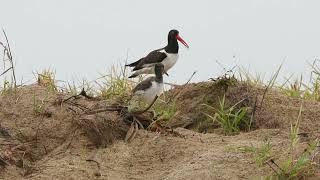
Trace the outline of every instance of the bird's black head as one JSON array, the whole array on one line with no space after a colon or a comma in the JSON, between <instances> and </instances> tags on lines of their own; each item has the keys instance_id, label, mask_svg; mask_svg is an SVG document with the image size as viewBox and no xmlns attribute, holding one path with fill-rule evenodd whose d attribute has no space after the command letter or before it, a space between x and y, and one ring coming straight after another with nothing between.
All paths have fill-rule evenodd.
<instances>
[{"instance_id":1,"label":"bird's black head","mask_svg":"<svg viewBox=\"0 0 320 180\"><path fill-rule=\"evenodd\" d=\"M176 38L178 34L179 36L179 31L174 29L172 30L170 30L168 34L168 41L171 40L177 40L177 38Z\"/></svg>"},{"instance_id":2,"label":"bird's black head","mask_svg":"<svg viewBox=\"0 0 320 180\"><path fill-rule=\"evenodd\" d=\"M154 71L155 69L155 74L157 78L162 80L163 75L162 77L163 73L164 75L164 65L161 63L157 63L156 65L155 63Z\"/></svg>"},{"instance_id":3,"label":"bird's black head","mask_svg":"<svg viewBox=\"0 0 320 180\"><path fill-rule=\"evenodd\" d=\"M181 42L185 47L189 48L188 44L179 36L179 31L174 29L172 30L170 30L168 34L168 44L165 48L166 52L171 53L178 53L179 48L177 40Z\"/></svg>"}]
</instances>

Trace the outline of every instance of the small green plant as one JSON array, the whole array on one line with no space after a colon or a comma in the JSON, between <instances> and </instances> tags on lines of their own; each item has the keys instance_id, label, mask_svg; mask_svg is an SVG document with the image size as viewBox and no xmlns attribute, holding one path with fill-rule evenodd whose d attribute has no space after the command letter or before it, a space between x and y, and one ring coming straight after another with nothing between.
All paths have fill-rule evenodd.
<instances>
[{"instance_id":1,"label":"small green plant","mask_svg":"<svg viewBox=\"0 0 320 180\"><path fill-rule=\"evenodd\" d=\"M265 141L265 143L260 147L248 146L240 147L237 149L241 152L248 152L252 154L254 161L255 159L256 164L260 166L264 165L265 162L271 157L272 147L269 141Z\"/></svg>"},{"instance_id":2,"label":"small green plant","mask_svg":"<svg viewBox=\"0 0 320 180\"><path fill-rule=\"evenodd\" d=\"M5 79L3 82L3 88L1 90L1 94L4 95L8 93L13 91L14 89L14 84L10 83L11 82Z\"/></svg>"},{"instance_id":3,"label":"small green plant","mask_svg":"<svg viewBox=\"0 0 320 180\"><path fill-rule=\"evenodd\" d=\"M302 104L300 107L298 116L295 123L291 123L290 130L290 134L291 146L291 150L293 150L293 149L297 144L299 140L299 134L298 136L299 132L300 120L302 109Z\"/></svg>"},{"instance_id":4,"label":"small green plant","mask_svg":"<svg viewBox=\"0 0 320 180\"><path fill-rule=\"evenodd\" d=\"M38 84L42 86L47 87L47 88L49 91L53 91L53 92L57 91L57 88L55 80L55 70L54 72L51 68L47 69L41 72L42 73L37 73L38 75Z\"/></svg>"},{"instance_id":5,"label":"small green plant","mask_svg":"<svg viewBox=\"0 0 320 180\"><path fill-rule=\"evenodd\" d=\"M170 120L175 114L177 110L176 102L174 99L172 102L168 103L166 103L162 101L159 98L158 102L157 100L153 106L153 110L154 108L155 113L161 117L161 119L168 120Z\"/></svg>"},{"instance_id":6,"label":"small green plant","mask_svg":"<svg viewBox=\"0 0 320 180\"><path fill-rule=\"evenodd\" d=\"M240 128L244 126L246 130L249 130L251 125L250 119L246 117L247 111L248 111L247 107L241 107L240 109L236 110L236 108L242 101L239 102L229 108L225 108L225 96L223 96L223 98L219 100L219 106L217 110L213 107L206 104L203 104L213 110L217 112L215 112L214 116L211 115L207 113L203 113L207 116L214 122L218 122L218 123L223 129L226 135L227 134L231 134L238 133L240 132Z\"/></svg>"},{"instance_id":7,"label":"small green plant","mask_svg":"<svg viewBox=\"0 0 320 180\"><path fill-rule=\"evenodd\" d=\"M33 110L33 111L36 115L41 114L44 112L44 102L40 102L37 100L35 92L33 92L32 100Z\"/></svg>"},{"instance_id":8,"label":"small green plant","mask_svg":"<svg viewBox=\"0 0 320 180\"><path fill-rule=\"evenodd\" d=\"M313 162L313 157L316 151L316 149L319 144L319 140L316 140L311 143L308 146L304 152L295 160L293 155L294 154L290 153L289 154L286 161L280 167L280 171L276 174L275 178L282 180L301 179L313 175L315 170L315 165Z\"/></svg>"},{"instance_id":9,"label":"small green plant","mask_svg":"<svg viewBox=\"0 0 320 180\"><path fill-rule=\"evenodd\" d=\"M100 82L96 81L96 82L100 88L99 93L103 98L108 99L112 99L112 100L116 99L124 101L128 100L131 94L131 92L135 83L132 81L128 79L125 69L120 72L116 70L118 69L114 66L112 66L111 72L109 75L103 76L102 81L103 82Z\"/></svg>"},{"instance_id":10,"label":"small green plant","mask_svg":"<svg viewBox=\"0 0 320 180\"><path fill-rule=\"evenodd\" d=\"M299 140L299 130L301 114L302 110L302 106L301 105L298 116L295 122L291 123L290 134L289 136L290 140L290 146L288 152L285 153L285 159L284 163L280 166L278 166L273 160L273 164L274 162L278 168L278 170L275 175L267 177L267 179L273 179L273 178L281 180L302 179L303 179L314 174L315 166L313 159L315 155L317 152L317 148L319 145L319 140L317 139L308 144L307 148L300 155L295 153Z\"/></svg>"}]
</instances>

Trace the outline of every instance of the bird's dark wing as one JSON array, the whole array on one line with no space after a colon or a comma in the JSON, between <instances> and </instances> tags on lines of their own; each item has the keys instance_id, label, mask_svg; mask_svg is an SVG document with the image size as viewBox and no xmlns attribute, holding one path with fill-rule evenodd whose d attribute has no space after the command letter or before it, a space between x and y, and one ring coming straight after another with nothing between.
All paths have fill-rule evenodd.
<instances>
[{"instance_id":1,"label":"bird's dark wing","mask_svg":"<svg viewBox=\"0 0 320 180\"><path fill-rule=\"evenodd\" d=\"M127 64L124 66L134 67L138 65L141 61L143 58L139 59L139 60L129 64Z\"/></svg>"},{"instance_id":2,"label":"bird's dark wing","mask_svg":"<svg viewBox=\"0 0 320 180\"><path fill-rule=\"evenodd\" d=\"M152 65L153 64L162 62L167 56L166 53L158 51L159 50L155 50L155 51L150 52L147 56L139 60L139 62L135 67L133 70L133 71L141 69L149 65Z\"/></svg>"},{"instance_id":3,"label":"bird's dark wing","mask_svg":"<svg viewBox=\"0 0 320 180\"><path fill-rule=\"evenodd\" d=\"M128 64L127 64L124 66L134 67L138 65L144 58L142 58L132 63ZM165 48L159 48L161 49L157 49L151 52L151 53L155 51L160 51L164 49Z\"/></svg>"},{"instance_id":4,"label":"bird's dark wing","mask_svg":"<svg viewBox=\"0 0 320 180\"><path fill-rule=\"evenodd\" d=\"M133 90L132 92L134 93L140 90L144 90L147 89L152 86L152 81L156 80L155 79L154 75L153 77L150 77L142 81L138 84L136 86Z\"/></svg>"}]
</instances>

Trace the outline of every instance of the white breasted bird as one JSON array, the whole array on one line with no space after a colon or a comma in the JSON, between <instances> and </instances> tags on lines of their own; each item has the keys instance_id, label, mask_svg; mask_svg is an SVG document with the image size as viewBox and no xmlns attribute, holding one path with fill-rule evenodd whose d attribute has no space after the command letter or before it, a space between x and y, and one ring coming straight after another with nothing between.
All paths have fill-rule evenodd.
<instances>
[{"instance_id":1,"label":"white breasted bird","mask_svg":"<svg viewBox=\"0 0 320 180\"><path fill-rule=\"evenodd\" d=\"M132 97L129 103L128 110L130 112L140 111L146 107L146 105L152 105L152 104L156 99L158 97L162 94L163 90L163 73L165 73L164 69L164 65L160 63L158 63L154 65L154 70L155 76L150 77L142 81L138 84L136 86L133 90L132 93Z\"/></svg>"},{"instance_id":2,"label":"white breasted bird","mask_svg":"<svg viewBox=\"0 0 320 180\"><path fill-rule=\"evenodd\" d=\"M173 67L177 61L179 56L178 54L179 48L178 42L176 41L180 41L185 47L189 48L188 44L179 36L179 31L175 30L170 30L168 36L168 45L163 48L155 50L151 52L145 57L142 58L137 61L127 65L125 66L134 67L132 71L135 72L128 78L133 78L139 75L144 74L153 74L154 72L154 67L156 63L160 63L164 65L164 73L166 73L169 69Z\"/></svg>"}]
</instances>

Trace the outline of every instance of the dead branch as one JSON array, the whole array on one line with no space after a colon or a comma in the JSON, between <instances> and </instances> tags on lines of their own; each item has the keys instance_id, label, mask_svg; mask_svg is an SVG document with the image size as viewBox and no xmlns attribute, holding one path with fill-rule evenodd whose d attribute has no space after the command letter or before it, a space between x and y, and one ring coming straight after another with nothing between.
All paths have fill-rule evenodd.
<instances>
[{"instance_id":1,"label":"dead branch","mask_svg":"<svg viewBox=\"0 0 320 180\"><path fill-rule=\"evenodd\" d=\"M122 108L118 107L107 107L109 108L105 108L96 110L90 110L90 109L83 114L89 115L96 114L103 112L114 111L121 111Z\"/></svg>"},{"instance_id":2,"label":"dead branch","mask_svg":"<svg viewBox=\"0 0 320 180\"><path fill-rule=\"evenodd\" d=\"M182 93L186 88L186 87L190 82L194 76L197 72L198 71L194 71L193 73L185 84L181 85L184 87L174 95L175 96L166 103L168 103L172 102L172 101L177 99Z\"/></svg>"},{"instance_id":3,"label":"dead branch","mask_svg":"<svg viewBox=\"0 0 320 180\"><path fill-rule=\"evenodd\" d=\"M85 90L84 89L83 87L82 90L79 94L75 95L72 96L62 101L63 102L69 101L71 99L75 99L79 97L80 96L82 96L88 99L92 99L95 98L88 95L87 94Z\"/></svg>"},{"instance_id":4,"label":"dead branch","mask_svg":"<svg viewBox=\"0 0 320 180\"><path fill-rule=\"evenodd\" d=\"M1 76L8 72L8 71L12 69L12 67L9 68L2 73L0 75Z\"/></svg>"},{"instance_id":5,"label":"dead branch","mask_svg":"<svg viewBox=\"0 0 320 180\"><path fill-rule=\"evenodd\" d=\"M198 71L194 71L190 78L188 80L184 85L190 84L189 83L197 72Z\"/></svg>"}]
</instances>

